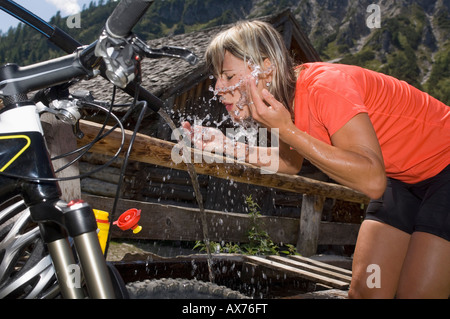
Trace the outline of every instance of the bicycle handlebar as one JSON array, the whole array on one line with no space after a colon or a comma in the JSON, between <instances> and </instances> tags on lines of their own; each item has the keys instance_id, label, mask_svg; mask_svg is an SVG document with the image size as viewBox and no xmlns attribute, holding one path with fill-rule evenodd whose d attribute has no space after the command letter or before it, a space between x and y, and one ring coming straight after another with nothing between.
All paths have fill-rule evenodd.
<instances>
[{"instance_id":1,"label":"bicycle handlebar","mask_svg":"<svg viewBox=\"0 0 450 319\"><path fill-rule=\"evenodd\" d=\"M137 24L153 2L153 0L122 0L117 6L106 22L105 28L109 35L116 38L124 38L129 36L133 27Z\"/></svg>"},{"instance_id":2,"label":"bicycle handlebar","mask_svg":"<svg viewBox=\"0 0 450 319\"><path fill-rule=\"evenodd\" d=\"M38 90L46 87L60 84L69 81L74 78L79 77L86 76L90 73L82 64L79 57L81 53L77 52L63 57L31 65L24 67L20 67L15 64L8 64L0 68L0 95L3 97L5 106L11 103L27 102L25 94L34 90Z\"/></svg>"},{"instance_id":3,"label":"bicycle handlebar","mask_svg":"<svg viewBox=\"0 0 450 319\"><path fill-rule=\"evenodd\" d=\"M39 18L18 5L11 0L0 0L0 8L41 32L51 41L71 56L75 49L78 53L76 59L83 59L79 63L74 61L71 74L70 67L63 72L58 68L54 69L57 64L55 60L43 62L46 64L45 68L38 64L26 67L30 73L37 72L30 78L17 77L16 71L23 69L10 66L4 70L0 69L0 95L6 97L9 102L15 104L22 99L22 93L26 93L31 89L39 89L59 83L64 80L68 81L75 77L85 76L92 77L99 71L101 76L106 78L104 64L97 70L92 70L93 63L99 65L93 50L99 40L86 47L80 48L80 43L67 34L54 27L42 22L34 25ZM117 6L105 24L104 32L114 40L121 41L131 37L131 30L141 18L154 1L150 0L122 0ZM153 50L140 43L138 38L133 37L134 45L144 55L151 58L157 58L163 56L170 56L182 58L192 64L196 64L198 60L194 54L187 50L183 53L184 48L167 48ZM155 113L165 105L160 99L141 86L138 81L132 81L122 90L131 96L135 96L137 90L139 99L147 101L149 106ZM39 80L47 73L44 71L51 71L52 77L45 77L43 82ZM173 49L177 49L176 54L171 54ZM65 57L65 62L70 62ZM119 36L124 38L113 38ZM29 83L19 83L23 81Z\"/></svg>"}]
</instances>

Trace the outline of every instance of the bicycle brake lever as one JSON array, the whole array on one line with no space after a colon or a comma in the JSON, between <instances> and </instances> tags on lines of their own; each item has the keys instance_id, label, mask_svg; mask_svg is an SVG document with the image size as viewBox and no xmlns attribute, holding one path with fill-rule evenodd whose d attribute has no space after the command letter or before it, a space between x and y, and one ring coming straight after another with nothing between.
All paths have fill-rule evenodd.
<instances>
[{"instance_id":1,"label":"bicycle brake lever","mask_svg":"<svg viewBox=\"0 0 450 319\"><path fill-rule=\"evenodd\" d=\"M192 65L196 65L199 60L197 56L194 53L187 49L182 47L168 46L164 46L158 49L153 49L149 47L146 43L137 37L134 37L132 42L135 46L139 48L139 49L145 57L155 59L164 57L177 58L182 59L186 61Z\"/></svg>"}]
</instances>

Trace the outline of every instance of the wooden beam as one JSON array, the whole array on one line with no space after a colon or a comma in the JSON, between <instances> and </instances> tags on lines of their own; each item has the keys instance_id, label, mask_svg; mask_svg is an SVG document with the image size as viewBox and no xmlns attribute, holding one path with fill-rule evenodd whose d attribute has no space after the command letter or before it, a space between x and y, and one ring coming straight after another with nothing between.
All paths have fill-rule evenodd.
<instances>
[{"instance_id":1,"label":"wooden beam","mask_svg":"<svg viewBox=\"0 0 450 319\"><path fill-rule=\"evenodd\" d=\"M335 266L319 261L301 256L296 255L292 255L288 258L310 265L315 266L335 272L341 274L345 276L350 277L352 276L352 271L339 267Z\"/></svg>"},{"instance_id":2,"label":"wooden beam","mask_svg":"<svg viewBox=\"0 0 450 319\"><path fill-rule=\"evenodd\" d=\"M49 113L45 113L41 115L41 121L49 151L51 157L64 154L71 151L76 148L77 143L71 125L66 124L56 119L54 115ZM73 179L59 182L62 194L62 199L69 201L73 199L80 198L81 194L80 179ZM79 168L77 162L67 168L56 174L56 176L62 178L64 177L79 176ZM55 170L59 169L72 160L77 155L73 155L52 161Z\"/></svg>"},{"instance_id":3,"label":"wooden beam","mask_svg":"<svg viewBox=\"0 0 450 319\"><path fill-rule=\"evenodd\" d=\"M309 195L305 194L303 197L300 220L299 228L299 234L297 244L297 251L304 256L310 256L315 255L318 247L319 231L325 197L314 195Z\"/></svg>"},{"instance_id":4,"label":"wooden beam","mask_svg":"<svg viewBox=\"0 0 450 319\"><path fill-rule=\"evenodd\" d=\"M198 150L192 149L188 149L191 153L191 159L198 174L208 175L224 179L231 179L238 182L274 188L304 194L317 195L325 197L360 203L368 203L369 199L364 195L349 188L335 184L322 182L295 175L277 174L263 174L260 168L249 164L230 160L223 157L212 154L206 155ZM137 135L130 159L142 162L180 170L187 170L186 164L182 162L178 164L172 160L172 150L176 144L166 141L153 138L142 134ZM115 154L120 147L121 133L116 129L112 134L96 143L92 149L93 152L109 155ZM83 139L79 141L79 145L84 145L90 142L96 137L101 125L96 123L85 121L80 121L80 126L85 135ZM125 130L126 138L126 148L131 136L132 132ZM200 163L195 163L195 156L205 159Z\"/></svg>"},{"instance_id":5,"label":"wooden beam","mask_svg":"<svg viewBox=\"0 0 450 319\"><path fill-rule=\"evenodd\" d=\"M126 238L160 240L180 240L187 241L204 240L201 224L201 214L199 209L145 202L132 201L128 200L120 200L117 207L116 220L122 213L131 208L135 208L141 210L141 218L139 224L142 228L141 232L134 234L130 231L122 231L114 226L112 234L113 238ZM251 218L246 214L226 213L210 210L206 210L206 218L210 240L219 242L223 241L241 243L248 242L247 233L251 225ZM266 216L261 216L261 223L265 228L275 243L294 243L296 239L298 224L292 223L295 219ZM94 208L106 211L111 211L113 199L104 197L94 196L84 194L82 198Z\"/></svg>"},{"instance_id":6,"label":"wooden beam","mask_svg":"<svg viewBox=\"0 0 450 319\"><path fill-rule=\"evenodd\" d=\"M351 273L348 275L343 274L340 272L332 270L328 268L323 268L317 265L313 265L309 263L305 263L299 260L278 256L268 256L267 259L303 270L313 272L316 274L324 276L344 282L350 284L351 280Z\"/></svg>"},{"instance_id":7,"label":"wooden beam","mask_svg":"<svg viewBox=\"0 0 450 319\"><path fill-rule=\"evenodd\" d=\"M121 199L118 203L115 219L128 209L132 208L141 209L141 218L139 224L143 229L138 234L134 234L130 231L121 231L115 225L112 234L112 238L144 239L155 240L191 241L204 240L201 225L201 217L199 209L145 202L134 201ZM250 217L246 214L227 213L210 210L206 210L206 220L211 241L223 241L241 243L248 242L247 232L252 222ZM299 230L299 219L273 216L260 216L261 224L275 243L296 244ZM318 243L322 245L355 245L358 232L360 225L321 222ZM82 198L94 208L110 212L112 208L114 199L110 198L83 194Z\"/></svg>"}]
</instances>

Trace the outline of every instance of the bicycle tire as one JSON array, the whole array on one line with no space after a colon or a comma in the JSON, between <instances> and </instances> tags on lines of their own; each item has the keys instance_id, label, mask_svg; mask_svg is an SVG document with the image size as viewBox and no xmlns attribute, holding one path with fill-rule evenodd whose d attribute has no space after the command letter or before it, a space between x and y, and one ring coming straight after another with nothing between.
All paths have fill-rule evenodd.
<instances>
[{"instance_id":1,"label":"bicycle tire","mask_svg":"<svg viewBox=\"0 0 450 319\"><path fill-rule=\"evenodd\" d=\"M130 299L250 299L250 298L239 292L226 287L217 285L213 283L200 281L195 279L192 280L176 278L178 279L166 278L153 280L147 280L128 283L126 287L128 291Z\"/></svg>"}]
</instances>

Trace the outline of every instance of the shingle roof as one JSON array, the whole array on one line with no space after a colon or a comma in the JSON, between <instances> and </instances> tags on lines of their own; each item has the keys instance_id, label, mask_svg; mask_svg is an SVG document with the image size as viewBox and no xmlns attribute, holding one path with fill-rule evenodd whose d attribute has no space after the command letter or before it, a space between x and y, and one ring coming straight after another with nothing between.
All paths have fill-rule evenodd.
<instances>
[{"instance_id":1,"label":"shingle roof","mask_svg":"<svg viewBox=\"0 0 450 319\"><path fill-rule=\"evenodd\" d=\"M145 59L142 63L142 76L143 74L142 86L155 95L164 100L181 89L187 90L196 84L207 76L205 64L203 56L209 43L213 37L221 31L231 26L229 25L224 25L186 34L176 35L148 41L147 44L152 48L158 48L162 46L173 46L184 47L194 52L200 59L199 63L194 66L182 60L170 58L150 59ZM77 88L82 88L92 91L95 98L101 100L111 100L112 85L106 80L100 77L87 81L82 81L74 86ZM293 16L288 10L280 13L269 16L259 18L257 19L280 25L287 19L292 19L297 28L297 33L302 33ZM116 102L121 103L130 100L129 96L120 90L117 90ZM305 47L315 52L310 44L308 39L302 34L300 41L305 42Z\"/></svg>"},{"instance_id":2,"label":"shingle roof","mask_svg":"<svg viewBox=\"0 0 450 319\"><path fill-rule=\"evenodd\" d=\"M164 46L171 46L184 47L192 51L195 55L199 57L200 61L197 65L193 66L183 60L171 58L149 59L144 59L142 63L142 76L143 74L142 86L156 96L161 97L175 84L185 82L185 78L192 78L192 75L204 69L203 55L209 42L212 37L227 26L222 26L188 34L176 35L148 41L147 44L152 48L158 48ZM93 92L95 98L101 100L108 100L111 98L112 86L108 81L99 76L88 81L83 80L76 84L72 89L82 88ZM129 96L120 90L117 90L116 102L119 103L130 100Z\"/></svg>"}]
</instances>

